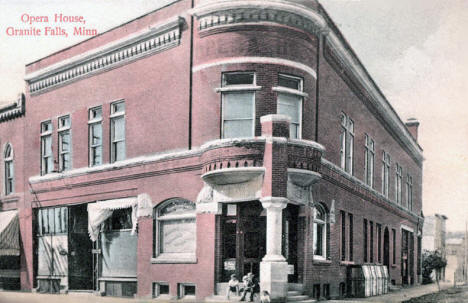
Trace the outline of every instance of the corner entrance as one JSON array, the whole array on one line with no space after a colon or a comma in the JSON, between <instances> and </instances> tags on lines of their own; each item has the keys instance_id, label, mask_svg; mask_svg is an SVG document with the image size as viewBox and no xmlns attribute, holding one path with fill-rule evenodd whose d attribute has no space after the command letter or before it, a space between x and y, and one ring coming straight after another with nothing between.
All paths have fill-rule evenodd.
<instances>
[{"instance_id":1,"label":"corner entrance","mask_svg":"<svg viewBox=\"0 0 468 303\"><path fill-rule=\"evenodd\" d=\"M260 263L266 253L266 211L258 200L250 202L227 204L223 204L223 213L220 219L220 232L218 248L221 252L217 267L217 282L228 282L231 274L235 274L239 280L250 271L259 279L260 267ZM297 282L298 278L297 255L297 245L298 240L296 231L298 227L297 221L298 207L294 205L289 205L283 212L283 223L282 254L291 266L291 271L289 276L289 282Z\"/></svg>"},{"instance_id":2,"label":"corner entrance","mask_svg":"<svg viewBox=\"0 0 468 303\"><path fill-rule=\"evenodd\" d=\"M262 213L263 209L259 201L252 202L223 205L222 228L222 232L221 236L222 240L222 274L221 281L226 283L229 279L231 274L235 274L240 279L249 272L251 272L258 277L260 269L260 263L265 254L266 242L266 216Z\"/></svg>"}]
</instances>

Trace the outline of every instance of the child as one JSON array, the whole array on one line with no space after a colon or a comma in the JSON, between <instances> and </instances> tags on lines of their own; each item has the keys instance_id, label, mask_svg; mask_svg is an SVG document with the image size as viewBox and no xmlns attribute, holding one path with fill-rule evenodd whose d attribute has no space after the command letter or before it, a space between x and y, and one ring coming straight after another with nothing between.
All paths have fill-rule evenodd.
<instances>
[{"instance_id":1,"label":"child","mask_svg":"<svg viewBox=\"0 0 468 303\"><path fill-rule=\"evenodd\" d=\"M270 296L268 291L264 290L264 292L263 290L260 296L260 302L263 303L268 303L272 302L270 300Z\"/></svg>"},{"instance_id":2,"label":"child","mask_svg":"<svg viewBox=\"0 0 468 303\"><path fill-rule=\"evenodd\" d=\"M231 292L235 292L238 297L239 295L239 282L235 274L232 274L230 280L229 279L227 290L226 297L229 301Z\"/></svg>"}]
</instances>

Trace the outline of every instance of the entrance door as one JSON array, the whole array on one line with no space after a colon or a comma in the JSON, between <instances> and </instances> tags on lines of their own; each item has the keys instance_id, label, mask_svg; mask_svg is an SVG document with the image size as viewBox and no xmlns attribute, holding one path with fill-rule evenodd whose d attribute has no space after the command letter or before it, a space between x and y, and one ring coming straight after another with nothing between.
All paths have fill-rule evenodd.
<instances>
[{"instance_id":1,"label":"entrance door","mask_svg":"<svg viewBox=\"0 0 468 303\"><path fill-rule=\"evenodd\" d=\"M387 269L390 274L390 266L389 268L390 262L390 258L389 239L389 233L388 228L385 228L384 233L384 261L383 259L384 264L387 268Z\"/></svg>"},{"instance_id":2,"label":"entrance door","mask_svg":"<svg viewBox=\"0 0 468 303\"><path fill-rule=\"evenodd\" d=\"M92 242L89 237L87 228L88 224L87 204L80 204L82 205L72 206L69 209L69 244L68 258L69 266L69 289L74 290L93 290L93 270L92 247Z\"/></svg>"},{"instance_id":3,"label":"entrance door","mask_svg":"<svg viewBox=\"0 0 468 303\"><path fill-rule=\"evenodd\" d=\"M408 283L409 285L409 259L408 261L409 253L409 232L403 229L402 230L402 234L401 255L401 267L402 283L407 285Z\"/></svg>"},{"instance_id":4,"label":"entrance door","mask_svg":"<svg viewBox=\"0 0 468 303\"><path fill-rule=\"evenodd\" d=\"M260 270L260 263L266 252L266 215L264 215L263 209L259 201L249 202L224 205L222 224L222 242L223 258L221 263L222 269L222 273L221 278L223 282L227 282L231 274L236 274L239 280L247 273L252 272L258 279Z\"/></svg>"},{"instance_id":5,"label":"entrance door","mask_svg":"<svg viewBox=\"0 0 468 303\"><path fill-rule=\"evenodd\" d=\"M260 263L266 252L266 216L262 216L263 207L258 201L254 202L240 204L240 208L239 215L240 215L238 227L239 233L239 253L238 251L240 270L239 275L242 276L251 271L258 279L260 272Z\"/></svg>"}]
</instances>

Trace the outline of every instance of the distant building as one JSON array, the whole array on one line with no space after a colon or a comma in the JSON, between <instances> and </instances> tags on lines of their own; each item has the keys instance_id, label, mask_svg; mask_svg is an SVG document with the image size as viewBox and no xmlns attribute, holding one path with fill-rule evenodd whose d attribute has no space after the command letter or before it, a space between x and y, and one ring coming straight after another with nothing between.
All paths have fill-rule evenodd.
<instances>
[{"instance_id":1,"label":"distant building","mask_svg":"<svg viewBox=\"0 0 468 303\"><path fill-rule=\"evenodd\" d=\"M423 232L422 249L430 251L439 251L445 259L447 254L446 249L446 220L448 219L445 215L437 214L425 217ZM445 279L445 269L442 273L442 279L446 280Z\"/></svg>"},{"instance_id":2,"label":"distant building","mask_svg":"<svg viewBox=\"0 0 468 303\"><path fill-rule=\"evenodd\" d=\"M457 281L464 281L465 274L464 272L465 250L465 243L464 238L451 238L446 240L446 252L447 264L445 272L447 280L453 281L454 279Z\"/></svg>"}]
</instances>

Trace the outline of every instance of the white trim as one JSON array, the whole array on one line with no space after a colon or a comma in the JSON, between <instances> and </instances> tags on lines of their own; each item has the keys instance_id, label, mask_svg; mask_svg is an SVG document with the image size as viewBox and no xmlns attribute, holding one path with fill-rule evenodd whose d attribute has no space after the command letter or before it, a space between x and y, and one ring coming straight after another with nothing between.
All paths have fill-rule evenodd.
<instances>
[{"instance_id":1,"label":"white trim","mask_svg":"<svg viewBox=\"0 0 468 303\"><path fill-rule=\"evenodd\" d=\"M226 92L245 91L252 91L261 90L262 87L261 86L253 85L230 85L225 87L215 88L216 93L217 92Z\"/></svg>"},{"instance_id":2,"label":"white trim","mask_svg":"<svg viewBox=\"0 0 468 303\"><path fill-rule=\"evenodd\" d=\"M414 233L414 229L406 225L402 224L401 227L401 229L407 230L408 231Z\"/></svg>"},{"instance_id":3,"label":"white trim","mask_svg":"<svg viewBox=\"0 0 468 303\"><path fill-rule=\"evenodd\" d=\"M267 115L260 117L260 121L261 123L270 122L278 122L278 121L282 122L286 122L290 123L291 122L291 118L289 116L281 114L270 114L268 115Z\"/></svg>"},{"instance_id":4,"label":"white trim","mask_svg":"<svg viewBox=\"0 0 468 303\"><path fill-rule=\"evenodd\" d=\"M274 91L282 93L290 94L299 96L304 97L309 97L309 94L306 93L301 91L289 88L278 86L274 87L272 87L272 91Z\"/></svg>"},{"instance_id":5,"label":"white trim","mask_svg":"<svg viewBox=\"0 0 468 303\"><path fill-rule=\"evenodd\" d=\"M304 64L295 61L279 58L270 57L250 56L243 57L236 57L220 59L207 63L197 65L192 68L192 72L194 73L208 68L215 67L220 65L252 63L257 64L271 64L282 65L299 69L311 75L315 79L317 79L317 75L315 70Z\"/></svg>"}]
</instances>

